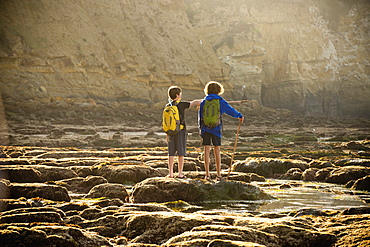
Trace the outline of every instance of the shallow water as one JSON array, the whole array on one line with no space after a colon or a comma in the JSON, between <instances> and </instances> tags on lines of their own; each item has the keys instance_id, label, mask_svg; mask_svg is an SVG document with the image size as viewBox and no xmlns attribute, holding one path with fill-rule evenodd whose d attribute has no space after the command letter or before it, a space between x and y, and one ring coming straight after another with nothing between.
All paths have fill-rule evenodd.
<instances>
[{"instance_id":1,"label":"shallow water","mask_svg":"<svg viewBox=\"0 0 370 247\"><path fill-rule=\"evenodd\" d=\"M227 201L207 202L201 203L202 209L200 210L215 211L223 211L241 213L251 212L276 213L292 211L296 211L305 208L311 208L323 210L343 210L349 207L368 206L368 204L364 203L358 196L352 195L352 192L348 189L342 186L333 184L304 182L298 181L296 186L289 188L282 189L279 185L286 184L292 184L294 185L295 181L289 180L269 180L265 182L254 182L251 184L258 186L266 192L276 198L276 200L254 201Z\"/></svg>"}]
</instances>

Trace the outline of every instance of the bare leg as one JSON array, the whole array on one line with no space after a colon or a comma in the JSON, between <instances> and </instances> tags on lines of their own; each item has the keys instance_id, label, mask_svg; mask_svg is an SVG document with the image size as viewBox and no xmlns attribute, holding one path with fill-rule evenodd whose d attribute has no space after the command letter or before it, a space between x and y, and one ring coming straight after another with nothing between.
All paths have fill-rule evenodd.
<instances>
[{"instance_id":1,"label":"bare leg","mask_svg":"<svg viewBox=\"0 0 370 247\"><path fill-rule=\"evenodd\" d=\"M173 171L174 163L174 156L168 156L168 164L169 174L167 176L172 178L173 177L174 177Z\"/></svg>"},{"instance_id":2,"label":"bare leg","mask_svg":"<svg viewBox=\"0 0 370 247\"><path fill-rule=\"evenodd\" d=\"M184 156L178 156L178 177L180 178L185 176L182 174L183 170L184 162Z\"/></svg>"},{"instance_id":3,"label":"bare leg","mask_svg":"<svg viewBox=\"0 0 370 247\"><path fill-rule=\"evenodd\" d=\"M206 179L209 179L210 177L210 171L209 166L210 158L210 154L211 146L207 145L205 146L204 147L204 159L205 175Z\"/></svg>"},{"instance_id":4,"label":"bare leg","mask_svg":"<svg viewBox=\"0 0 370 247\"><path fill-rule=\"evenodd\" d=\"M221 147L219 146L214 146L214 153L216 165L216 171L217 177L221 178L221 153L220 151Z\"/></svg>"}]
</instances>

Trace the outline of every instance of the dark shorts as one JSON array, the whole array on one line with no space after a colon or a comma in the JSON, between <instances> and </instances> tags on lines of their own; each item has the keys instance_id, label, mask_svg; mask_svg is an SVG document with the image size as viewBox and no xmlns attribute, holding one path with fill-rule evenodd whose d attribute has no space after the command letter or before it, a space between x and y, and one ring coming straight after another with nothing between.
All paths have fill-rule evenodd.
<instances>
[{"instance_id":1,"label":"dark shorts","mask_svg":"<svg viewBox=\"0 0 370 247\"><path fill-rule=\"evenodd\" d=\"M204 132L204 135L202 136L203 142L202 140L202 145L205 146L211 145L212 142L213 146L221 146L221 138L208 132Z\"/></svg>"},{"instance_id":2,"label":"dark shorts","mask_svg":"<svg viewBox=\"0 0 370 247\"><path fill-rule=\"evenodd\" d=\"M187 134L186 130L179 130L181 131L177 134L173 136L170 136L170 140L168 143L168 155L171 156L185 156L186 154L186 146Z\"/></svg>"}]
</instances>

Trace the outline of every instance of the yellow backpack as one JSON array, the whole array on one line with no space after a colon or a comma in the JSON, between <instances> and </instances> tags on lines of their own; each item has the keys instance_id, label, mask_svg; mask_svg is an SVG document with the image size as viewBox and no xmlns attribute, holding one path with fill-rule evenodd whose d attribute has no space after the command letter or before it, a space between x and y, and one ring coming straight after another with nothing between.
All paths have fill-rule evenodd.
<instances>
[{"instance_id":1,"label":"yellow backpack","mask_svg":"<svg viewBox=\"0 0 370 247\"><path fill-rule=\"evenodd\" d=\"M180 130L180 118L179 111L177 105L170 103L164 108L162 118L162 125L164 132L165 132L169 135L176 135Z\"/></svg>"}]
</instances>

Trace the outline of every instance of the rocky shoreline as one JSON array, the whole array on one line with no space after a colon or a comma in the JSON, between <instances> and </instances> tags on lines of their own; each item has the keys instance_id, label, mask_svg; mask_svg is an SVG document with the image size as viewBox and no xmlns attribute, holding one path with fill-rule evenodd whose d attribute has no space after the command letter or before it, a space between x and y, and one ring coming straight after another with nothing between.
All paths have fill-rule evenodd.
<instances>
[{"instance_id":1,"label":"rocky shoreline","mask_svg":"<svg viewBox=\"0 0 370 247\"><path fill-rule=\"evenodd\" d=\"M198 201L224 201L231 200L268 202L275 199L254 183L272 178L284 179L292 182L282 183L279 187L300 186L306 181L324 182L344 185L365 202L369 202L370 161L367 157L370 149L370 142L365 140L331 144L333 149L298 153L290 149L276 151L239 151L229 178L220 182L203 180L204 174L202 167L202 154L193 147L185 161L185 172L187 179L167 178L167 160L165 148L113 148L102 150L90 150L74 148L52 148L21 146L0 146L1 162L0 241L3 246L222 246L365 246L369 244L370 222L370 209L368 205L337 210L329 210L317 208L303 208L295 211L273 212L246 211L242 213L222 210L208 210L197 205ZM222 159L223 175L226 179L230 156L224 153Z\"/></svg>"}]
</instances>

